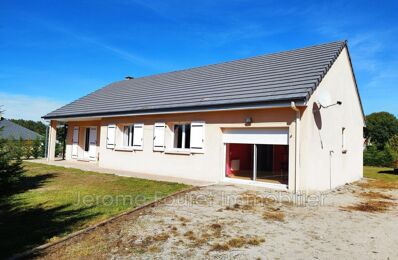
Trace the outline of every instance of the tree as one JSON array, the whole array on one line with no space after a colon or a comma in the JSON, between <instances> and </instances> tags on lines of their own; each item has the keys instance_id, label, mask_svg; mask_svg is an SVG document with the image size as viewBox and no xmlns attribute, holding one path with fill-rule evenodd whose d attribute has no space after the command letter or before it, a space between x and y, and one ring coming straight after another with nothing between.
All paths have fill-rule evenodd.
<instances>
[{"instance_id":1,"label":"tree","mask_svg":"<svg viewBox=\"0 0 398 260\"><path fill-rule=\"evenodd\" d=\"M9 150L10 146L7 146L7 141L3 139L0 139L0 192L8 191L13 188L14 184L20 180L23 175L24 171L21 158L20 157L15 159L12 158L13 153ZM16 155L20 155L20 153L16 153Z\"/></svg>"},{"instance_id":2,"label":"tree","mask_svg":"<svg viewBox=\"0 0 398 260\"><path fill-rule=\"evenodd\" d=\"M370 139L371 141L380 151L384 149L385 144L387 143L389 139L395 135L398 135L398 119L393 115L387 112L376 112L378 113L373 113L367 116L366 117L366 123L367 125L365 131L365 137Z\"/></svg>"},{"instance_id":3,"label":"tree","mask_svg":"<svg viewBox=\"0 0 398 260\"><path fill-rule=\"evenodd\" d=\"M390 138L386 146L390 151L392 155L393 159L393 167L397 169L398 167L398 135L394 135L394 136Z\"/></svg>"}]
</instances>

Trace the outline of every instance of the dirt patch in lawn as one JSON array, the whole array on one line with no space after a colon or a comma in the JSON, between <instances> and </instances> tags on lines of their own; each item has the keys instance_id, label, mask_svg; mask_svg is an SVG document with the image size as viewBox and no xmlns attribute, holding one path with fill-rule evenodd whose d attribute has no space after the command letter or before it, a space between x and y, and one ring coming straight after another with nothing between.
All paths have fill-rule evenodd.
<instances>
[{"instance_id":1,"label":"dirt patch in lawn","mask_svg":"<svg viewBox=\"0 0 398 260\"><path fill-rule=\"evenodd\" d=\"M267 211L263 213L263 218L267 220L276 221L281 221L281 222L285 220L285 214L283 212L277 211Z\"/></svg>"},{"instance_id":2,"label":"dirt patch in lawn","mask_svg":"<svg viewBox=\"0 0 398 260\"><path fill-rule=\"evenodd\" d=\"M351 205L342 207L343 210L354 211L358 211L375 213L380 212L385 212L397 204L394 203L389 201L371 200L367 200L369 201L361 202Z\"/></svg>"},{"instance_id":3,"label":"dirt patch in lawn","mask_svg":"<svg viewBox=\"0 0 398 260\"><path fill-rule=\"evenodd\" d=\"M264 238L259 238L256 236L247 238L242 236L239 237L233 238L232 238L227 241L224 243L216 243L211 247L210 251L225 251L230 250L236 248L240 248L249 245L253 246L257 246L266 241L265 240Z\"/></svg>"},{"instance_id":4,"label":"dirt patch in lawn","mask_svg":"<svg viewBox=\"0 0 398 260\"><path fill-rule=\"evenodd\" d=\"M394 199L392 195L386 194L379 192L370 191L368 192L362 192L358 195L361 197L371 199L381 199L392 200Z\"/></svg>"},{"instance_id":5,"label":"dirt patch in lawn","mask_svg":"<svg viewBox=\"0 0 398 260\"><path fill-rule=\"evenodd\" d=\"M365 189L357 185L348 185L326 194L318 194L322 203L297 205L288 200L290 194L281 192L229 185L214 185L190 192L179 199L167 202L125 218L89 233L44 251L40 258L66 258L159 259L163 258L182 259L208 258L213 259L299 258L303 259L312 258L345 258L349 255L354 255L358 258L394 258L398 253L394 236L398 231L396 223L397 208L392 199L398 196L398 190L378 192ZM278 198L279 196L287 199L279 201L271 198ZM384 214L372 214L381 212Z\"/></svg>"},{"instance_id":6,"label":"dirt patch in lawn","mask_svg":"<svg viewBox=\"0 0 398 260\"><path fill-rule=\"evenodd\" d=\"M398 189L398 182L396 181L390 181L380 180L368 179L368 180L360 182L357 185L362 188L369 189L385 189L389 190L394 189Z\"/></svg>"}]
</instances>

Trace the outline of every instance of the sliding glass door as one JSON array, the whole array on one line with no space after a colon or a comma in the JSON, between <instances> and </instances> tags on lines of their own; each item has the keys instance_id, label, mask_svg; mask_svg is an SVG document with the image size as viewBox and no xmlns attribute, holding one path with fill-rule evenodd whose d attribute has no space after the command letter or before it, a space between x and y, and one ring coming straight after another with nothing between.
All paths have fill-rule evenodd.
<instances>
[{"instance_id":1,"label":"sliding glass door","mask_svg":"<svg viewBox=\"0 0 398 260\"><path fill-rule=\"evenodd\" d=\"M226 177L245 180L286 184L288 183L288 145L258 144L250 144L226 143Z\"/></svg>"}]
</instances>

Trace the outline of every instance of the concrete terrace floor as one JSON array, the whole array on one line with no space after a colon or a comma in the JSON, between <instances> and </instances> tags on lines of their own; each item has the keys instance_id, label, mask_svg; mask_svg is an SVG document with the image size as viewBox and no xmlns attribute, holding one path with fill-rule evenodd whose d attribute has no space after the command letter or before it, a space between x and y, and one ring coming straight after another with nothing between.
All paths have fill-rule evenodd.
<instances>
[{"instance_id":1,"label":"concrete terrace floor","mask_svg":"<svg viewBox=\"0 0 398 260\"><path fill-rule=\"evenodd\" d=\"M94 172L103 173L114 174L120 176L132 177L152 180L159 181L163 181L179 183L183 183L188 185L197 186L205 186L210 185L215 183L196 180L159 175L127 171L111 169L99 167L96 162L75 161L71 161L63 160L58 158L54 161L48 161L45 159L41 159L27 160L30 162L42 163L43 164L58 166L69 168L74 168L86 171L90 171Z\"/></svg>"}]
</instances>

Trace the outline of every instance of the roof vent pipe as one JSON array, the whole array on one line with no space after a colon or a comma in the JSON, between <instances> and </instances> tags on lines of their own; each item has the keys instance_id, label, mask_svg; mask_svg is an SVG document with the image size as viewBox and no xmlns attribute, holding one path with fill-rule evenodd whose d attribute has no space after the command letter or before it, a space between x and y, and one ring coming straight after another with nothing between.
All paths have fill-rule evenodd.
<instances>
[{"instance_id":1,"label":"roof vent pipe","mask_svg":"<svg viewBox=\"0 0 398 260\"><path fill-rule=\"evenodd\" d=\"M130 76L126 76L125 79L128 80L134 79L134 77Z\"/></svg>"}]
</instances>

